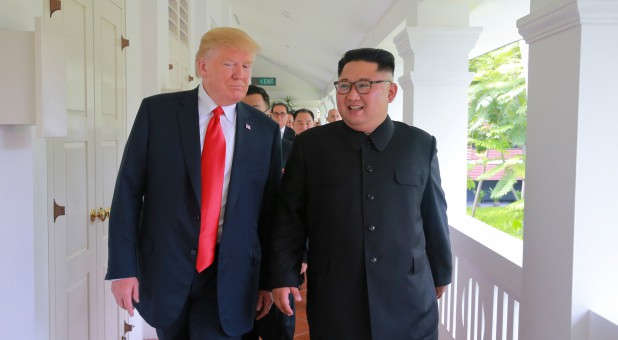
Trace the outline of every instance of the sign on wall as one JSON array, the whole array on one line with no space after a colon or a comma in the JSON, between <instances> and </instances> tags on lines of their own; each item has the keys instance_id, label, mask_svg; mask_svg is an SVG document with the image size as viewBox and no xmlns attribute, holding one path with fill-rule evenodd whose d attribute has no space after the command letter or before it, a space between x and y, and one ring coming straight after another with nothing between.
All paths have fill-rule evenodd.
<instances>
[{"instance_id":1,"label":"sign on wall","mask_svg":"<svg viewBox=\"0 0 618 340\"><path fill-rule=\"evenodd\" d=\"M274 77L252 77L251 79L251 83L252 85L263 86L276 86L276 78Z\"/></svg>"}]
</instances>

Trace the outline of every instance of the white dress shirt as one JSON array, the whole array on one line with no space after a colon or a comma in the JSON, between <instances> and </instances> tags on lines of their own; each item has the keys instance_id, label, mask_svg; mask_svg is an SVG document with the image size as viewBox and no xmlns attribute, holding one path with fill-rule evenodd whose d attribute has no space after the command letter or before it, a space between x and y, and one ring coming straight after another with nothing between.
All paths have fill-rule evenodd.
<instances>
[{"instance_id":1,"label":"white dress shirt","mask_svg":"<svg viewBox=\"0 0 618 340\"><path fill-rule=\"evenodd\" d=\"M220 121L226 144L226 150L224 176L223 188L219 221L218 236L218 242L220 241L222 230L228 193L235 142L236 103L232 105L222 107L225 113L221 116ZM208 124L213 115L212 111L218 106L208 95L200 83L198 94L198 106L199 118L200 140L201 149L203 152L203 145Z\"/></svg>"}]
</instances>

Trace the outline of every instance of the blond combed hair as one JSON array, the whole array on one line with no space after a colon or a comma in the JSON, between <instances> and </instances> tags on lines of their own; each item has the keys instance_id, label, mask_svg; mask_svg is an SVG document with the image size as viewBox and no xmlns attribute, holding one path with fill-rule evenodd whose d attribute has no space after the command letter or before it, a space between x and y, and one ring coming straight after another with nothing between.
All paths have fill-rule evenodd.
<instances>
[{"instance_id":1,"label":"blond combed hair","mask_svg":"<svg viewBox=\"0 0 618 340\"><path fill-rule=\"evenodd\" d=\"M260 46L245 32L239 29L231 27L218 27L210 30L202 36L199 48L196 54L195 60L196 66L196 73L199 77L199 73L197 69L197 62L200 57L207 57L210 52L216 49L224 47L241 50L252 53L256 53L260 51Z\"/></svg>"}]
</instances>

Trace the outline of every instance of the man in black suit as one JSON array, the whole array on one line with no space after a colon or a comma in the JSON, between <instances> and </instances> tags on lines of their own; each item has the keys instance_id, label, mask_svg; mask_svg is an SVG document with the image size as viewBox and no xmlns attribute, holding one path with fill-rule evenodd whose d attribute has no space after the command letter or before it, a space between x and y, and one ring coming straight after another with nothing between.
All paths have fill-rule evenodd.
<instances>
[{"instance_id":1,"label":"man in black suit","mask_svg":"<svg viewBox=\"0 0 618 340\"><path fill-rule=\"evenodd\" d=\"M271 115L272 119L276 121L279 125L281 133L282 140L293 140L295 136L295 133L293 129L287 126L288 121L290 117L289 112L289 108L286 103L281 102L277 102L272 105L271 111Z\"/></svg>"},{"instance_id":2,"label":"man in black suit","mask_svg":"<svg viewBox=\"0 0 618 340\"><path fill-rule=\"evenodd\" d=\"M293 340L295 331L295 315L289 316L283 313L276 308L271 308L267 315L256 321L252 330L243 336L243 340L276 340ZM247 104L268 114L270 98L267 92L261 87L254 85L249 85L247 93L245 97L242 101ZM284 168L288 156L293 142L289 140L282 140L282 168ZM294 311L293 299L290 299L291 307Z\"/></svg>"},{"instance_id":3,"label":"man in black suit","mask_svg":"<svg viewBox=\"0 0 618 340\"><path fill-rule=\"evenodd\" d=\"M106 279L112 280L112 291L118 304L132 315L134 305L149 324L156 328L159 339L241 339L241 335L251 329L255 317L260 318L268 312L272 303L272 296L260 278L260 273L268 259L261 254L271 230L273 205L281 173L280 131L276 123L262 113L239 101L245 96L251 76L251 68L258 45L243 31L233 28L222 27L211 30L203 36L196 57L196 71L202 79L201 85L190 91L157 95L143 100L126 145L116 184L109 227L109 264ZM214 163L219 160L221 190L210 180L217 176L206 176L203 171ZM210 239L205 233L201 220L212 219ZM205 265L202 259L206 253L214 256ZM215 197L216 204L201 204ZM210 244L212 248L204 249L203 244Z\"/></svg>"},{"instance_id":4,"label":"man in black suit","mask_svg":"<svg viewBox=\"0 0 618 340\"><path fill-rule=\"evenodd\" d=\"M393 83L394 56L385 50L363 48L347 52L339 62L338 72L339 80L335 82L338 109L343 120L311 129L296 137L281 185L277 219L271 244L272 263L270 279L276 306L289 316L288 295L292 294L298 302L301 298L295 285L306 238L309 243L307 279L308 283L307 313L312 340L347 339L363 340L438 339L438 321L437 300L451 281L452 263L444 194L441 185L435 138L422 130L390 119L387 113L389 103L395 98L398 87Z\"/></svg>"}]
</instances>

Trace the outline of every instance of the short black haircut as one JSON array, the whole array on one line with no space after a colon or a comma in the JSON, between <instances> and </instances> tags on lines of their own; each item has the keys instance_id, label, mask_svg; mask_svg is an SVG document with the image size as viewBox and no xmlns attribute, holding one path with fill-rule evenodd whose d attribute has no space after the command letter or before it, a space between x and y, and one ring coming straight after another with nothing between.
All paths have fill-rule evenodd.
<instances>
[{"instance_id":1,"label":"short black haircut","mask_svg":"<svg viewBox=\"0 0 618 340\"><path fill-rule=\"evenodd\" d=\"M271 111L273 110L275 106L281 106L285 107L286 111L286 113L290 113L290 109L286 103L282 102L274 102L271 107Z\"/></svg>"},{"instance_id":2,"label":"short black haircut","mask_svg":"<svg viewBox=\"0 0 618 340\"><path fill-rule=\"evenodd\" d=\"M295 120L298 114L301 113L307 113L311 115L313 121L314 119L315 121L315 117L312 111L308 109L304 108L303 108L296 110L293 114L294 120Z\"/></svg>"},{"instance_id":3,"label":"short black haircut","mask_svg":"<svg viewBox=\"0 0 618 340\"><path fill-rule=\"evenodd\" d=\"M262 97L266 105L266 107L270 107L270 98L267 92L261 87L254 85L250 84L247 91L246 95L260 94Z\"/></svg>"},{"instance_id":4,"label":"short black haircut","mask_svg":"<svg viewBox=\"0 0 618 340\"><path fill-rule=\"evenodd\" d=\"M360 48L358 49L350 50L343 55L338 64L338 76L340 76L345 65L350 62L355 61L364 61L378 64L378 71L387 71L394 75L395 63L393 54L385 50L373 48Z\"/></svg>"}]
</instances>

